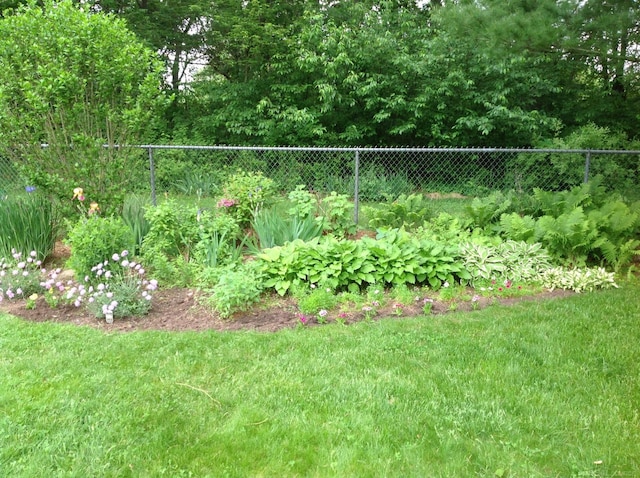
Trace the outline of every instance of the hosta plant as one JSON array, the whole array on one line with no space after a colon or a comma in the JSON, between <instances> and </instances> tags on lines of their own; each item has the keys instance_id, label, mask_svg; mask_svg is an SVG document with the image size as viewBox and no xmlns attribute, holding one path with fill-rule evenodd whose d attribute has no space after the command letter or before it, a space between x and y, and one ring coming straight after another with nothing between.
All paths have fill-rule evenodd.
<instances>
[{"instance_id":1,"label":"hosta plant","mask_svg":"<svg viewBox=\"0 0 640 478\"><path fill-rule=\"evenodd\" d=\"M543 287L551 290L560 289L571 290L578 293L587 291L587 292L599 289L617 288L618 286L615 281L615 274L611 272L607 272L604 268L599 267L593 268L569 269L562 267L558 267L549 269L540 274L539 281Z\"/></svg>"}]
</instances>

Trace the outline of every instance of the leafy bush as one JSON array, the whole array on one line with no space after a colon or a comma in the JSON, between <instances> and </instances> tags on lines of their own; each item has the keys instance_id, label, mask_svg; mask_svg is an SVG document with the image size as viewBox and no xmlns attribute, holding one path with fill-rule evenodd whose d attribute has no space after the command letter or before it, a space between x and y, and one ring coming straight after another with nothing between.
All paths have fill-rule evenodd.
<instances>
[{"instance_id":1,"label":"leafy bush","mask_svg":"<svg viewBox=\"0 0 640 478\"><path fill-rule=\"evenodd\" d=\"M507 163L507 169L510 173L512 183L515 188L529 192L536 186L544 184L546 190L557 191L569 189L580 184L584 179L585 153L548 153L543 157L539 154L522 153ZM565 137L542 141L535 147L553 149L630 150L638 149L623 133L614 131L592 124L588 124L580 127ZM590 180L600 177L609 190L633 193L637 188L638 164L637 155L609 155L603 158L592 155L590 169Z\"/></svg>"},{"instance_id":2,"label":"leafy bush","mask_svg":"<svg viewBox=\"0 0 640 478\"><path fill-rule=\"evenodd\" d=\"M373 228L387 227L396 228L404 227L407 229L413 229L421 225L431 217L431 212L429 206L429 201L422 194L414 194L406 195L402 194L393 201L384 203L378 208L372 208L369 214L369 226Z\"/></svg>"},{"instance_id":3,"label":"leafy bush","mask_svg":"<svg viewBox=\"0 0 640 478\"><path fill-rule=\"evenodd\" d=\"M352 234L356 232L357 227L354 221L354 207L347 195L337 193L333 190L329 195L323 198L320 203L320 211L319 216L322 221L324 230L338 236L343 236L347 234Z\"/></svg>"},{"instance_id":4,"label":"leafy bush","mask_svg":"<svg viewBox=\"0 0 640 478\"><path fill-rule=\"evenodd\" d=\"M184 206L170 199L147 211L146 217L151 227L143 242L141 251L144 261L153 272L157 279L169 285L187 285L198 273L201 267L214 264L227 264L236 252L235 242L241 232L234 217L215 211L200 210L195 206Z\"/></svg>"},{"instance_id":5,"label":"leafy bush","mask_svg":"<svg viewBox=\"0 0 640 478\"><path fill-rule=\"evenodd\" d=\"M275 200L276 189L275 184L271 179L266 177L261 172L248 172L240 171L230 177L224 190L224 200L232 201L232 204L226 205L221 201L220 205L225 207L226 211L234 217L240 226L244 227L248 226L253 217L261 208L270 206Z\"/></svg>"},{"instance_id":6,"label":"leafy bush","mask_svg":"<svg viewBox=\"0 0 640 478\"><path fill-rule=\"evenodd\" d=\"M230 268L222 272L217 283L212 292L211 296L206 300L221 317L226 318L230 317L234 312L244 310L258 301L264 288L262 277L258 270L254 267L252 263L248 263L234 268Z\"/></svg>"},{"instance_id":7,"label":"leafy bush","mask_svg":"<svg viewBox=\"0 0 640 478\"><path fill-rule=\"evenodd\" d=\"M395 174L388 173L382 165L372 164L368 164L360 170L358 191L360 200L365 201L380 202L392 197L396 197L401 194L409 194L414 188L405 173ZM350 179L350 190L353 191L355 187L354 179Z\"/></svg>"},{"instance_id":8,"label":"leafy bush","mask_svg":"<svg viewBox=\"0 0 640 478\"><path fill-rule=\"evenodd\" d=\"M316 196L306 189L304 185L297 185L295 189L288 194L288 198L292 205L291 206L288 211L289 215L294 217L305 218L309 216L314 216L317 210L318 205L318 201Z\"/></svg>"},{"instance_id":9,"label":"leafy bush","mask_svg":"<svg viewBox=\"0 0 640 478\"><path fill-rule=\"evenodd\" d=\"M87 218L83 218L75 223L68 233L66 243L71 247L71 254L68 265L75 271L77 279L92 275L92 268L110 257L114 251L120 251L128 248L133 243L132 232L120 217L100 217L95 215Z\"/></svg>"},{"instance_id":10,"label":"leafy bush","mask_svg":"<svg viewBox=\"0 0 640 478\"><path fill-rule=\"evenodd\" d=\"M0 257L11 255L13 249L20 251L36 251L39 259L43 259L52 252L58 232L59 222L58 216L51 201L35 192L24 196L9 196L4 199L0 198Z\"/></svg>"}]
</instances>

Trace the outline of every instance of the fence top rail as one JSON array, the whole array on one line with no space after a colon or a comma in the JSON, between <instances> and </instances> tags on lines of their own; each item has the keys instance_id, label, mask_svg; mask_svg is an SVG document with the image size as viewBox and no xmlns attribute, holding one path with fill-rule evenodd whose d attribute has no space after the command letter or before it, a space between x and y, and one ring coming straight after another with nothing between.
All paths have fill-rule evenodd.
<instances>
[{"instance_id":1,"label":"fence top rail","mask_svg":"<svg viewBox=\"0 0 640 478\"><path fill-rule=\"evenodd\" d=\"M440 148L432 147L305 147L283 146L234 146L222 145L208 146L186 145L162 145L145 144L141 145L130 145L134 147L148 149L173 149L228 150L278 151L337 152L429 152L437 153L448 152L481 153L557 153L566 154L570 153L579 154L640 154L640 150L610 150L588 149L555 149L543 148L539 149L527 148L483 148L471 147L467 148L457 147L444 147Z\"/></svg>"},{"instance_id":2,"label":"fence top rail","mask_svg":"<svg viewBox=\"0 0 640 478\"><path fill-rule=\"evenodd\" d=\"M480 147L317 147L307 146L303 147L289 146L243 146L221 145L182 145L160 144L118 145L109 145L105 144L104 147L125 148L137 148L151 150L169 149L186 150L224 150L273 151L335 152L393 152L440 153L453 152L476 153L510 153L539 154L543 153L578 154L640 154L640 150L617 150L595 149L565 149L543 148L502 148ZM40 145L45 149L49 145L45 143Z\"/></svg>"}]
</instances>

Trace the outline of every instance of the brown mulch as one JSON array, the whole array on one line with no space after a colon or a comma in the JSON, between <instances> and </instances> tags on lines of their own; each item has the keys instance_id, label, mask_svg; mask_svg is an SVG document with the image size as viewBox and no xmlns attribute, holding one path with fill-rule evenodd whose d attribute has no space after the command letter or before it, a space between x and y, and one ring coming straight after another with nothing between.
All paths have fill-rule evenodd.
<instances>
[{"instance_id":1,"label":"brown mulch","mask_svg":"<svg viewBox=\"0 0 640 478\"><path fill-rule=\"evenodd\" d=\"M298 310L294 299L274 297L246 311L237 313L229 319L223 319L201 304L198 299L199 292L191 289L174 288L160 290L155 293L151 310L146 317L115 319L112 324L108 324L102 319L97 319L82 308L67 306L51 309L42 298L38 299L35 308L30 310L25 307L25 301L0 301L0 310L28 321L65 323L83 326L89 326L106 331L128 332L142 330L187 331L197 331L214 330L220 331L241 330L250 330L272 332L285 328L292 328L301 324ZM499 299L480 298L476 306L480 309L497 302L506 305L513 304L526 300L543 300L571 295L569 291L558 290L524 297ZM399 316L404 317L416 317L423 316L421 304L404 305L400 308L395 308L391 302L383 308L378 309L374 318ZM364 313L359 310L345 312L331 311L327 318L327 324L339 320L347 324L365 319ZM432 314L442 314L450 311L450 303L435 301L432 310ZM471 311L471 301L459 302L456 311ZM313 317L306 322L306 326L320 326Z\"/></svg>"}]
</instances>

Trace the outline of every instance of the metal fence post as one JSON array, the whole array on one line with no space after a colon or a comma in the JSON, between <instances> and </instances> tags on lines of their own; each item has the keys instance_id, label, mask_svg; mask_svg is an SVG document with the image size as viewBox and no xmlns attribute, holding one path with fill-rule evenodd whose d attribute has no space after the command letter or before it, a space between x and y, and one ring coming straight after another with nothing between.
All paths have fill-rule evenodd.
<instances>
[{"instance_id":1,"label":"metal fence post","mask_svg":"<svg viewBox=\"0 0 640 478\"><path fill-rule=\"evenodd\" d=\"M149 158L150 176L150 183L151 191L152 205L155 206L157 205L156 195L155 174L155 167L153 155L153 148L149 146L148 151Z\"/></svg>"},{"instance_id":2,"label":"metal fence post","mask_svg":"<svg viewBox=\"0 0 640 478\"><path fill-rule=\"evenodd\" d=\"M585 167L584 178L584 184L588 183L589 175L590 164L591 152L589 149L586 153Z\"/></svg>"},{"instance_id":3,"label":"metal fence post","mask_svg":"<svg viewBox=\"0 0 640 478\"><path fill-rule=\"evenodd\" d=\"M357 148L355 151L355 157L354 172L355 176L354 181L354 221L357 226L359 219L359 151Z\"/></svg>"}]
</instances>

